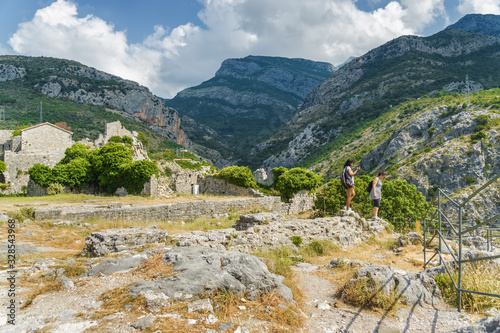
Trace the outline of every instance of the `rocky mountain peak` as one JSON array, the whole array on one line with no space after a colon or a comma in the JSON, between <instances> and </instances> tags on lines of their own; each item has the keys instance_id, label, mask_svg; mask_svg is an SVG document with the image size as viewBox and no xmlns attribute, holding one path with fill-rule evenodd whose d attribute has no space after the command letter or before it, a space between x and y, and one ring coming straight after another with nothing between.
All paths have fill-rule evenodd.
<instances>
[{"instance_id":1,"label":"rocky mountain peak","mask_svg":"<svg viewBox=\"0 0 500 333\"><path fill-rule=\"evenodd\" d=\"M486 14L487 15L479 14L469 14L461 18L457 23L451 25L446 28L447 30L452 29L460 29L478 34L494 36L500 38L500 15Z\"/></svg>"}]
</instances>

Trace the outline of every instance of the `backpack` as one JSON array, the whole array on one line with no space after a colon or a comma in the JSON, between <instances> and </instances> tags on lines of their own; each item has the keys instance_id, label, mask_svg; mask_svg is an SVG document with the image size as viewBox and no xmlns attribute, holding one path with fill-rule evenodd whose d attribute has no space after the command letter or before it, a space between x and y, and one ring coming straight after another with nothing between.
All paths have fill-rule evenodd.
<instances>
[{"instance_id":1,"label":"backpack","mask_svg":"<svg viewBox=\"0 0 500 333\"><path fill-rule=\"evenodd\" d=\"M373 180L371 181L370 182L367 187L366 190L368 193L371 193L371 191L373 187Z\"/></svg>"},{"instance_id":2,"label":"backpack","mask_svg":"<svg viewBox=\"0 0 500 333\"><path fill-rule=\"evenodd\" d=\"M346 175L346 169L344 169L344 171L340 177L339 178L341 182L342 187L345 189L351 188L354 186L351 179Z\"/></svg>"}]
</instances>

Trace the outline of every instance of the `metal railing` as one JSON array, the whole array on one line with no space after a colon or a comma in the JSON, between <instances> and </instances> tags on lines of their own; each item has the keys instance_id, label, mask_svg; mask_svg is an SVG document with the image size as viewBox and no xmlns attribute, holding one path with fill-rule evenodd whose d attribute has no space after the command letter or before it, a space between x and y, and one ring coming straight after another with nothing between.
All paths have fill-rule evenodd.
<instances>
[{"instance_id":1,"label":"metal railing","mask_svg":"<svg viewBox=\"0 0 500 333\"><path fill-rule=\"evenodd\" d=\"M455 289L458 293L458 311L461 312L462 302L462 292L494 297L500 297L500 294L495 294L472 290L463 289L462 284L463 264L500 258L500 255L493 256L463 259L463 236L482 228L486 231L487 250L491 252L493 241L493 232L500 232L500 213L494 216L474 225L472 222L464 218L465 206L472 199L486 188L495 182L500 179L500 174L492 178L486 183L469 196L461 203L454 200L439 188L432 201L423 219L424 255L424 270L437 255L439 258L439 264L443 266L451 280ZM444 212L443 199L448 201L452 208L458 209L458 216L450 217ZM451 247L447 242L447 238L454 238L458 238L458 258ZM458 282L455 281L446 263L453 263L458 272ZM450 262L446 262L443 258L442 254L443 244L454 259ZM431 251L428 247L437 236L439 240L438 246L438 250ZM433 202L437 199L437 207L428 219L427 217L433 208ZM427 252L434 253L431 258L427 261ZM459 220L455 226L451 221L455 219ZM427 233L432 236L428 242L427 238ZM432 233L428 231L432 228ZM447 237L450 233L452 237Z\"/></svg>"}]
</instances>

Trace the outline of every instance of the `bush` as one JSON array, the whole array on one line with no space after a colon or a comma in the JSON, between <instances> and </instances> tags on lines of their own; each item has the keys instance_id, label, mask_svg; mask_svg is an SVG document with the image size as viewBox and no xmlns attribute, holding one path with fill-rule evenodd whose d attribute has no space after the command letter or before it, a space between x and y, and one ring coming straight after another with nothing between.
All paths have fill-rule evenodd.
<instances>
[{"instance_id":1,"label":"bush","mask_svg":"<svg viewBox=\"0 0 500 333\"><path fill-rule=\"evenodd\" d=\"M428 133L429 137L432 137L434 133L436 130L436 128L434 127L432 127L428 129Z\"/></svg>"},{"instance_id":2,"label":"bush","mask_svg":"<svg viewBox=\"0 0 500 333\"><path fill-rule=\"evenodd\" d=\"M485 132L481 131L479 131L479 132L471 134L471 139L472 141L476 140L480 140L487 139L487 134Z\"/></svg>"},{"instance_id":3,"label":"bush","mask_svg":"<svg viewBox=\"0 0 500 333\"><path fill-rule=\"evenodd\" d=\"M285 199L290 199L297 193L302 190L315 191L322 184L322 180L320 176L311 171L308 171L302 168L294 168L289 170L288 170L280 175L277 180L275 178L275 184L276 189L280 191Z\"/></svg>"},{"instance_id":4,"label":"bush","mask_svg":"<svg viewBox=\"0 0 500 333\"><path fill-rule=\"evenodd\" d=\"M303 240L302 240L301 236L291 236L291 239L292 243L298 247L302 244Z\"/></svg>"},{"instance_id":5,"label":"bush","mask_svg":"<svg viewBox=\"0 0 500 333\"><path fill-rule=\"evenodd\" d=\"M288 169L282 166L278 168L274 168L272 169L273 177L273 185L275 185L276 184L279 177L287 171L288 171Z\"/></svg>"},{"instance_id":6,"label":"bush","mask_svg":"<svg viewBox=\"0 0 500 333\"><path fill-rule=\"evenodd\" d=\"M6 171L7 170L6 163L2 161L0 161L0 173L2 173Z\"/></svg>"},{"instance_id":7,"label":"bush","mask_svg":"<svg viewBox=\"0 0 500 333\"><path fill-rule=\"evenodd\" d=\"M477 182L477 179L471 176L467 175L465 176L464 177L464 178L466 182L468 185L473 184Z\"/></svg>"},{"instance_id":8,"label":"bush","mask_svg":"<svg viewBox=\"0 0 500 333\"><path fill-rule=\"evenodd\" d=\"M28 170L31 179L36 183L44 187L48 187L51 184L55 182L53 177L52 170L47 166L40 164L35 164L33 167Z\"/></svg>"},{"instance_id":9,"label":"bush","mask_svg":"<svg viewBox=\"0 0 500 333\"><path fill-rule=\"evenodd\" d=\"M395 228L399 231L408 227L412 227L416 220L421 218L429 206L425 201L425 197L418 191L414 185L410 185L404 180L397 180L383 180L381 205L379 213L386 220L394 224ZM337 214L344 207L346 200L346 191L342 187L339 179L333 179L322 189L316 194L315 207L319 210L332 215ZM356 194L351 204L354 210L360 213L363 217L368 218L372 217L372 203L369 199L369 193L364 190L372 179L370 176L361 176L355 178Z\"/></svg>"},{"instance_id":10,"label":"bush","mask_svg":"<svg viewBox=\"0 0 500 333\"><path fill-rule=\"evenodd\" d=\"M138 135L138 140L142 142L143 146L147 148L149 145L149 138L143 133L145 132L139 132Z\"/></svg>"},{"instance_id":11,"label":"bush","mask_svg":"<svg viewBox=\"0 0 500 333\"><path fill-rule=\"evenodd\" d=\"M132 194L139 194L142 190L144 188L144 184L155 174L157 175L159 171L155 163L145 160L140 160L142 161L137 161L129 165L124 172L126 180L123 182L123 186L127 189L128 192Z\"/></svg>"},{"instance_id":12,"label":"bush","mask_svg":"<svg viewBox=\"0 0 500 333\"><path fill-rule=\"evenodd\" d=\"M241 186L247 188L254 188L258 187L251 171L248 167L236 166L230 166L225 168L224 168L214 175L214 177L225 180L234 185Z\"/></svg>"},{"instance_id":13,"label":"bush","mask_svg":"<svg viewBox=\"0 0 500 333\"><path fill-rule=\"evenodd\" d=\"M55 195L63 192L63 187L61 184L57 183L52 183L47 187L46 191L48 195Z\"/></svg>"},{"instance_id":14,"label":"bush","mask_svg":"<svg viewBox=\"0 0 500 333\"><path fill-rule=\"evenodd\" d=\"M478 125L487 126L489 124L490 120L488 116L486 115L480 115L475 118L476 122Z\"/></svg>"}]
</instances>

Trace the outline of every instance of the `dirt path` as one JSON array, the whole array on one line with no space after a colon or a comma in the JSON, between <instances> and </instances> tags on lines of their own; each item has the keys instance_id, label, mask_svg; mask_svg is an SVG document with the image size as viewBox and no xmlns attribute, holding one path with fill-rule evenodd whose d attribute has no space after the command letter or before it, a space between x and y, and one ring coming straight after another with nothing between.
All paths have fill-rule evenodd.
<instances>
[{"instance_id":1,"label":"dirt path","mask_svg":"<svg viewBox=\"0 0 500 333\"><path fill-rule=\"evenodd\" d=\"M338 308L334 306L337 299L335 292L337 287L330 281L317 275L319 271L328 274L336 274L324 268L307 264L301 264L292 268L299 279L299 287L303 292L306 298L304 312L308 316L307 323L302 332L329 333L346 332L355 333L376 332L380 333L415 332L447 332L470 324L476 320L465 313L460 313L446 305L442 304L434 306L427 305L423 307L417 306L400 308L395 314L389 314L385 312L380 313L345 305Z\"/></svg>"}]
</instances>

